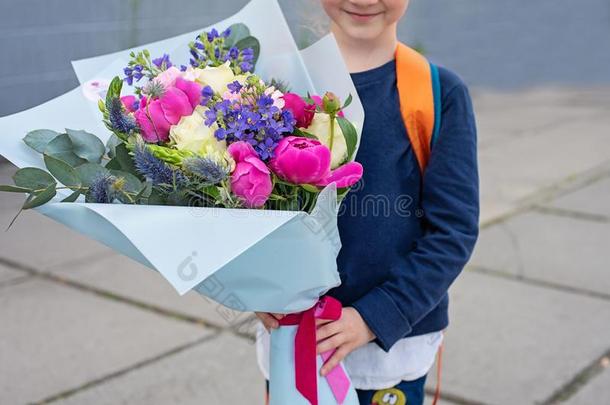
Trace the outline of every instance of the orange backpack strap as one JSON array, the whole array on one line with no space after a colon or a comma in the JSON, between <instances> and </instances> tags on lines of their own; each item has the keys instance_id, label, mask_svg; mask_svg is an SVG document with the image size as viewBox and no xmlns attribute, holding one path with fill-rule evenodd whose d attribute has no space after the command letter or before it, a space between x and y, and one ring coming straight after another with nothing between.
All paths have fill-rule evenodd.
<instances>
[{"instance_id":1,"label":"orange backpack strap","mask_svg":"<svg viewBox=\"0 0 610 405\"><path fill-rule=\"evenodd\" d=\"M399 43L396 50L396 61L397 83L402 117L422 174L425 169L429 160L432 146L437 138L440 125L440 83L437 67L429 62L424 56L406 45Z\"/></svg>"}]
</instances>

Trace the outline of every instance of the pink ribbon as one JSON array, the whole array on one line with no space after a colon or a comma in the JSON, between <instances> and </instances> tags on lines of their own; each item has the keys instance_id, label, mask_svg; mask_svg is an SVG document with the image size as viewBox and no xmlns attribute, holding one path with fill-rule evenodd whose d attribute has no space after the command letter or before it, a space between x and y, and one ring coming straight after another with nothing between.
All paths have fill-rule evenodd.
<instances>
[{"instance_id":1,"label":"pink ribbon","mask_svg":"<svg viewBox=\"0 0 610 405\"><path fill-rule=\"evenodd\" d=\"M314 307L300 313L287 315L278 322L283 326L299 325L295 337L295 381L297 390L313 405L318 405L317 377L316 332L316 324L315 319L338 320L341 316L342 306L339 301L331 297L326 296L321 298ZM339 364L326 375L327 381L338 404L343 404L348 392L350 382L342 366ZM320 354L325 362L332 356L334 350Z\"/></svg>"}]
</instances>

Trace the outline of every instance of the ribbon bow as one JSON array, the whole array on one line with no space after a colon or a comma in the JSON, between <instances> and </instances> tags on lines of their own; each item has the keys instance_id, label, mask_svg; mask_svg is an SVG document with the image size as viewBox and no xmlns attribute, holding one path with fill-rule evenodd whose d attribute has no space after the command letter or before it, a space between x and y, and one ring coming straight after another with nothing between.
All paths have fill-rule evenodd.
<instances>
[{"instance_id":1,"label":"ribbon bow","mask_svg":"<svg viewBox=\"0 0 610 405\"><path fill-rule=\"evenodd\" d=\"M295 380L297 390L313 405L318 405L316 339L316 323L314 319L337 320L341 317L342 307L340 301L328 296L321 298L314 307L300 313L287 315L279 321L281 326L298 325L295 341ZM350 383L347 375L340 364L327 374L326 378L338 404L342 404L347 396ZM329 351L321 354L324 361L328 360L334 351Z\"/></svg>"}]
</instances>

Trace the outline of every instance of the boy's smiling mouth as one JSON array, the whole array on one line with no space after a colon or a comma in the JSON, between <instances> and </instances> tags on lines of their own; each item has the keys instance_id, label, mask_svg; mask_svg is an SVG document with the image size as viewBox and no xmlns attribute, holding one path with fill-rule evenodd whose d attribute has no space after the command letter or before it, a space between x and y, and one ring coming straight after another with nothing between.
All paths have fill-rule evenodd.
<instances>
[{"instance_id":1,"label":"boy's smiling mouth","mask_svg":"<svg viewBox=\"0 0 610 405\"><path fill-rule=\"evenodd\" d=\"M343 11L350 16L350 17L359 22L367 22L378 16L382 14L382 12L370 13L362 13L354 12L347 10L344 9Z\"/></svg>"}]
</instances>

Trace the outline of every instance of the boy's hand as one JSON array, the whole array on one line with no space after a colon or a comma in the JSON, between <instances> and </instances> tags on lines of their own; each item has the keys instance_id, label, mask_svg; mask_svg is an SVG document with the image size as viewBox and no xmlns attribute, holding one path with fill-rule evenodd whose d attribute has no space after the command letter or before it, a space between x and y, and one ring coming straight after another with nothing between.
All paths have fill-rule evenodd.
<instances>
[{"instance_id":1,"label":"boy's hand","mask_svg":"<svg viewBox=\"0 0 610 405\"><path fill-rule=\"evenodd\" d=\"M280 314L269 313L261 312L255 312L255 315L260 319L268 332L272 329L277 329L279 326L279 320L283 318L286 315Z\"/></svg>"},{"instance_id":2,"label":"boy's hand","mask_svg":"<svg viewBox=\"0 0 610 405\"><path fill-rule=\"evenodd\" d=\"M326 361L321 370L321 375L325 376L351 352L357 348L375 339L375 336L366 324L356 309L352 307L345 307L342 311L342 315L340 319L335 321L317 320L317 353L323 353L327 351L336 349L332 356Z\"/></svg>"}]
</instances>

